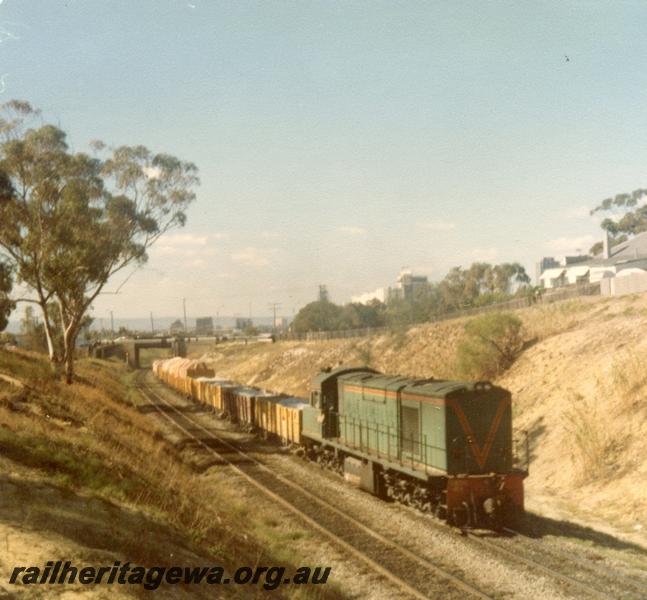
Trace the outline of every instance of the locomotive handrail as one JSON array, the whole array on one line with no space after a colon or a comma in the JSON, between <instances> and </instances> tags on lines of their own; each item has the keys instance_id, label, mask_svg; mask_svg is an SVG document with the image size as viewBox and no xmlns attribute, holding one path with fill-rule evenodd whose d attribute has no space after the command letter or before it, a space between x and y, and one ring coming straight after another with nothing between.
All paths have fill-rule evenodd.
<instances>
[{"instance_id":1,"label":"locomotive handrail","mask_svg":"<svg viewBox=\"0 0 647 600\"><path fill-rule=\"evenodd\" d=\"M428 443L427 435L423 434L423 439L399 435L397 431L394 433L390 425L382 426L378 423L360 419L330 411L330 417L338 419L345 443L354 448L359 449L370 456L376 456L380 458L387 458L389 462L396 462L402 466L406 463L413 470L419 470L428 473L430 468L433 469L433 465L430 461L434 455L434 451L446 454L445 448ZM411 447L410 451L402 450L403 445ZM375 442L373 447L371 443L371 437ZM352 432L349 438L349 426ZM386 442L386 453L383 446Z\"/></svg>"}]
</instances>

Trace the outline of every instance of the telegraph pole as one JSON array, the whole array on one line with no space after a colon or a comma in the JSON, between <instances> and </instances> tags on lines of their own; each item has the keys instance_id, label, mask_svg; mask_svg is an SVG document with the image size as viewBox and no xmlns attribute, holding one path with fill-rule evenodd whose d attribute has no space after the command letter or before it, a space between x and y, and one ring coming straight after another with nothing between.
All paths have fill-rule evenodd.
<instances>
[{"instance_id":1,"label":"telegraph pole","mask_svg":"<svg viewBox=\"0 0 647 600\"><path fill-rule=\"evenodd\" d=\"M154 324L153 315L152 311L150 313L150 317L152 334L154 337L155 333Z\"/></svg>"},{"instance_id":2,"label":"telegraph pole","mask_svg":"<svg viewBox=\"0 0 647 600\"><path fill-rule=\"evenodd\" d=\"M111 322L111 330L112 338L114 341L114 323L113 312L114 311L110 310Z\"/></svg>"},{"instance_id":3,"label":"telegraph pole","mask_svg":"<svg viewBox=\"0 0 647 600\"><path fill-rule=\"evenodd\" d=\"M273 329L276 329L276 314L277 308L280 308L281 303L270 303L269 306L270 308L273 312Z\"/></svg>"},{"instance_id":4,"label":"telegraph pole","mask_svg":"<svg viewBox=\"0 0 647 600\"><path fill-rule=\"evenodd\" d=\"M186 307L186 298L183 298L183 309L184 321L184 325L185 335L188 331L187 326Z\"/></svg>"}]
</instances>

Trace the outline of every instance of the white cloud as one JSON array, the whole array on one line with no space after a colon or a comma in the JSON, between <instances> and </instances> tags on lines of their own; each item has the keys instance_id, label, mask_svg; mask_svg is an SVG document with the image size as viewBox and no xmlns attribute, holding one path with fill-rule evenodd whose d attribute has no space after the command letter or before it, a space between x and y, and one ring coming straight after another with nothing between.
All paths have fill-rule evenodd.
<instances>
[{"instance_id":1,"label":"white cloud","mask_svg":"<svg viewBox=\"0 0 647 600\"><path fill-rule=\"evenodd\" d=\"M365 235L367 232L367 230L363 228L355 226L342 226L337 228L337 231L345 234L357 236L358 235Z\"/></svg>"},{"instance_id":2,"label":"white cloud","mask_svg":"<svg viewBox=\"0 0 647 600\"><path fill-rule=\"evenodd\" d=\"M561 217L568 219L576 219L585 218L590 216L590 207L584 205L580 205L565 210L561 212Z\"/></svg>"},{"instance_id":3,"label":"white cloud","mask_svg":"<svg viewBox=\"0 0 647 600\"><path fill-rule=\"evenodd\" d=\"M591 246L598 240L592 235L583 235L585 236L563 237L550 240L543 245L549 250L556 253L569 254L578 252L578 250L585 254Z\"/></svg>"},{"instance_id":4,"label":"white cloud","mask_svg":"<svg viewBox=\"0 0 647 600\"><path fill-rule=\"evenodd\" d=\"M209 244L209 236L185 233L169 234L163 235L151 249L152 256L158 256L178 258L183 260L190 259L198 260L214 256L217 250Z\"/></svg>"},{"instance_id":5,"label":"white cloud","mask_svg":"<svg viewBox=\"0 0 647 600\"><path fill-rule=\"evenodd\" d=\"M245 266L258 267L262 267L271 264L268 255L273 251L269 250L262 250L258 248L250 246L235 252L231 253L231 260L235 263Z\"/></svg>"},{"instance_id":6,"label":"white cloud","mask_svg":"<svg viewBox=\"0 0 647 600\"><path fill-rule=\"evenodd\" d=\"M471 253L472 258L478 261L487 262L494 261L498 257L499 253L498 249L493 247L489 248L475 248Z\"/></svg>"},{"instance_id":7,"label":"white cloud","mask_svg":"<svg viewBox=\"0 0 647 600\"><path fill-rule=\"evenodd\" d=\"M434 231L447 231L452 230L456 228L456 224L454 223L441 220L436 221L422 222L417 224L417 226L423 229Z\"/></svg>"},{"instance_id":8,"label":"white cloud","mask_svg":"<svg viewBox=\"0 0 647 600\"><path fill-rule=\"evenodd\" d=\"M166 246L183 247L206 246L208 242L208 236L203 236L186 233L180 233L176 234L167 234L161 237L158 241L159 244Z\"/></svg>"}]
</instances>

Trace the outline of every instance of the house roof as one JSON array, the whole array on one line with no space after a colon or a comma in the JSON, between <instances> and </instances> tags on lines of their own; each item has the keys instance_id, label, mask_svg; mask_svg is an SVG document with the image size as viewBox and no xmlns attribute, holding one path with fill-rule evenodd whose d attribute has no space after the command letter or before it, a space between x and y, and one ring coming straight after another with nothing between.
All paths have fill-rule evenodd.
<instances>
[{"instance_id":1,"label":"house roof","mask_svg":"<svg viewBox=\"0 0 647 600\"><path fill-rule=\"evenodd\" d=\"M626 241L611 247L610 250L610 259L634 259L647 256L647 232L643 232L638 234Z\"/></svg>"},{"instance_id":2,"label":"house roof","mask_svg":"<svg viewBox=\"0 0 647 600\"><path fill-rule=\"evenodd\" d=\"M586 265L578 265L571 267L567 268L567 274L570 276L580 277L585 275L590 271L590 266Z\"/></svg>"},{"instance_id":3,"label":"house roof","mask_svg":"<svg viewBox=\"0 0 647 600\"><path fill-rule=\"evenodd\" d=\"M566 269L562 267L556 268L547 269L541 274L540 279L554 279L559 277L563 274Z\"/></svg>"}]
</instances>

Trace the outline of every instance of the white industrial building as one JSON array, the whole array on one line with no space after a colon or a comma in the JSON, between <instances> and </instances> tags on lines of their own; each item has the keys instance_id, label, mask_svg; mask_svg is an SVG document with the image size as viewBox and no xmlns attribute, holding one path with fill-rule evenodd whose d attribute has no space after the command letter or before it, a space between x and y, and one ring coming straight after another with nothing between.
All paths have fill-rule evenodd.
<instances>
[{"instance_id":1,"label":"white industrial building","mask_svg":"<svg viewBox=\"0 0 647 600\"><path fill-rule=\"evenodd\" d=\"M414 275L411 270L407 268L403 268L399 274L396 282L393 287L387 287L379 288L372 292L369 292L351 297L351 302L365 305L375 300L385 303L392 299L397 298L409 299L413 296L416 290L428 285L428 276Z\"/></svg>"},{"instance_id":2,"label":"white industrial building","mask_svg":"<svg viewBox=\"0 0 647 600\"><path fill-rule=\"evenodd\" d=\"M560 263L549 257L542 259L538 266L542 269L539 276L540 285L547 289L579 284L600 282L601 288L601 293L607 295L611 294L634 293L647 291L647 231L637 235L627 241L610 247L608 234L603 241L603 252L597 257L567 257Z\"/></svg>"}]
</instances>

